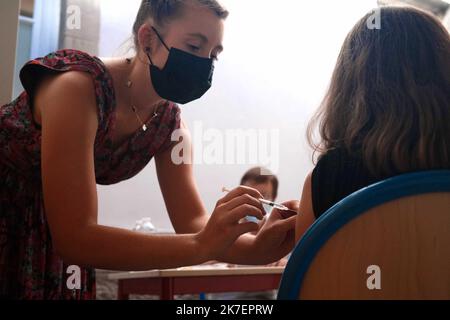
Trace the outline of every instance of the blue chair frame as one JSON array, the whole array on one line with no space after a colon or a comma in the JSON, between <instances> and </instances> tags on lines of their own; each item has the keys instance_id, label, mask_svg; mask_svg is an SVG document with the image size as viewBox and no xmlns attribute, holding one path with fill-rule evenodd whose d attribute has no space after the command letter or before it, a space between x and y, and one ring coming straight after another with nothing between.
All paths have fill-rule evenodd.
<instances>
[{"instance_id":1,"label":"blue chair frame","mask_svg":"<svg viewBox=\"0 0 450 320\"><path fill-rule=\"evenodd\" d=\"M350 195L336 204L320 217L308 230L296 246L291 256L283 274L278 293L278 300L296 300L298 299L303 280L308 270L316 255L325 243L341 228L355 218L363 214L369 210L382 204L405 197L429 193L450 192L450 171L446 170L444 171L428 171L405 174L393 177L362 189Z\"/></svg>"}]
</instances>

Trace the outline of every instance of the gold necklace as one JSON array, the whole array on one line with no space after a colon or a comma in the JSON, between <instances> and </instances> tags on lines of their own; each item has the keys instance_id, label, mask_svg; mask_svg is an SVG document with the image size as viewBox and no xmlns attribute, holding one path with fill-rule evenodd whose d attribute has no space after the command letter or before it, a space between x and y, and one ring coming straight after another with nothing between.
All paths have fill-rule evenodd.
<instances>
[{"instance_id":1,"label":"gold necklace","mask_svg":"<svg viewBox=\"0 0 450 320\"><path fill-rule=\"evenodd\" d=\"M138 113L137 110L136 106L133 103L132 95L130 92L130 104L131 108L142 127L143 132L147 131L148 127L147 127L146 123L143 122ZM130 80L128 80L126 84L126 87L130 89L133 86L133 82ZM154 113L150 121L157 117L158 115L158 114L155 110ZM127 64L131 64L131 59L127 58L126 60Z\"/></svg>"}]
</instances>

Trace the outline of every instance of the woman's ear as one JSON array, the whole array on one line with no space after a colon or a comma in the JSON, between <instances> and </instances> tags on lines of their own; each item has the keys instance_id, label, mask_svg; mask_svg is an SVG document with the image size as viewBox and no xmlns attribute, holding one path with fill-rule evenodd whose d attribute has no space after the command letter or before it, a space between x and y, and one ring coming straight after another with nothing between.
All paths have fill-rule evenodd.
<instances>
[{"instance_id":1,"label":"woman's ear","mask_svg":"<svg viewBox=\"0 0 450 320\"><path fill-rule=\"evenodd\" d=\"M139 28L138 33L138 41L139 47L143 49L145 53L151 54L151 48L154 48L155 42L155 38L154 31L153 33L150 26L147 22Z\"/></svg>"}]
</instances>

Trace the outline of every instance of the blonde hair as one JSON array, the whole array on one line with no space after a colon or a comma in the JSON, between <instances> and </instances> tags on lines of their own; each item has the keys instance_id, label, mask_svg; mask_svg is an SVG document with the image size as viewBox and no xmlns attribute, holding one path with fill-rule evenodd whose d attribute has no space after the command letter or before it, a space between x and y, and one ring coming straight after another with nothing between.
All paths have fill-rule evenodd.
<instances>
[{"instance_id":1,"label":"blonde hair","mask_svg":"<svg viewBox=\"0 0 450 320\"><path fill-rule=\"evenodd\" d=\"M360 20L346 38L339 56L328 91L319 110L308 125L307 139L317 154L323 155L332 149L343 148L351 154L359 153L370 172L377 176L411 171L450 168L450 39L449 34L442 24L434 17L420 10L408 7L385 7L381 9L381 29L369 29L366 23L372 13L368 14ZM315 144L313 134L317 127L320 134L320 141Z\"/></svg>"}]
</instances>

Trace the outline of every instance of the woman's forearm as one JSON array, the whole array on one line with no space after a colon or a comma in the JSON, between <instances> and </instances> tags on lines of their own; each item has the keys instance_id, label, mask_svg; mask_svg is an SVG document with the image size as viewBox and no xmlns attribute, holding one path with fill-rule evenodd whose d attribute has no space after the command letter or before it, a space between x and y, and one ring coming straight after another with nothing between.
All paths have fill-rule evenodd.
<instances>
[{"instance_id":1,"label":"woman's forearm","mask_svg":"<svg viewBox=\"0 0 450 320\"><path fill-rule=\"evenodd\" d=\"M165 236L149 235L117 228L95 225L84 229L65 239L56 249L66 262L83 266L88 266L103 269L126 271L137 271L153 269L165 269L200 264L210 260L210 257L204 256L201 244L197 240L196 234Z\"/></svg>"},{"instance_id":2,"label":"woman's forearm","mask_svg":"<svg viewBox=\"0 0 450 320\"><path fill-rule=\"evenodd\" d=\"M225 254L217 260L228 263L235 264L256 265L263 264L263 262L259 260L251 250L252 244L255 238L255 236L248 234L246 234L241 236Z\"/></svg>"}]
</instances>

